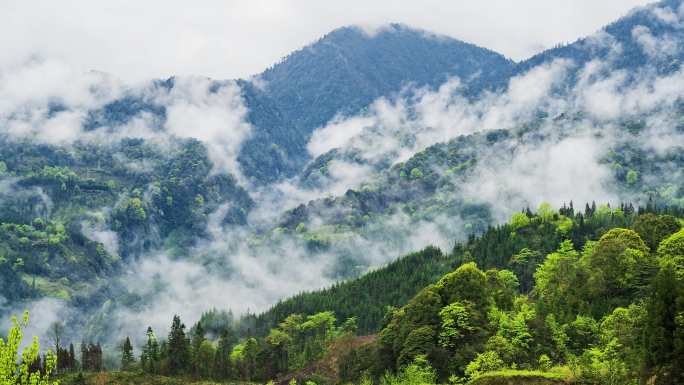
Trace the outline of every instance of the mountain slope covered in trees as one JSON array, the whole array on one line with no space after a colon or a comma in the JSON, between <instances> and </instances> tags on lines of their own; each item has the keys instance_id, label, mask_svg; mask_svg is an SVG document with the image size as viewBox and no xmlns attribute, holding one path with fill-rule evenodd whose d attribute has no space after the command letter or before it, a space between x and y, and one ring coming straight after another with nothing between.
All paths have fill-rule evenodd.
<instances>
[{"instance_id":1,"label":"mountain slope covered in trees","mask_svg":"<svg viewBox=\"0 0 684 385\"><path fill-rule=\"evenodd\" d=\"M104 80L86 91L87 103L56 96L0 114L0 316L18 312L21 306L48 310L42 319L66 323L61 339L83 345L82 370L120 367L153 381L198 380L253 381L311 379L318 383L358 382L487 383L489 376L532 376L540 381L586 383L677 383L680 378L681 224L684 201L684 73L682 67L684 11L681 1L668 0L640 8L591 36L546 51L520 63L471 44L394 24L370 32L353 26L336 30L251 79L232 81L178 77L117 89ZM99 381L78 377L74 354L62 346L54 346L66 381ZM22 119L33 114L49 123L68 121L78 126L74 139L50 125ZM20 136L22 125L37 125L39 134ZM137 381L134 373L119 373L112 381ZM167 339L166 317L178 311ZM125 360L118 357L118 344L127 340Z\"/></svg>"}]
</instances>

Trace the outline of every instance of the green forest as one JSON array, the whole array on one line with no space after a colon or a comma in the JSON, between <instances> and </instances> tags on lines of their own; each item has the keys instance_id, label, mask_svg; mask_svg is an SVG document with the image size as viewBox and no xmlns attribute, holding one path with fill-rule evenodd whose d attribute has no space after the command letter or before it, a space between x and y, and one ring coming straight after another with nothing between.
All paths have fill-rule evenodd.
<instances>
[{"instance_id":1,"label":"green forest","mask_svg":"<svg viewBox=\"0 0 684 385\"><path fill-rule=\"evenodd\" d=\"M582 211L570 205L555 210L545 203L534 212L527 209L512 216L508 223L493 227L446 252L430 247L403 257L385 267L319 291L303 293L278 304L265 313L234 319L232 314L215 310L205 312L198 323L188 327L175 315L168 330L156 330L140 325L147 338L143 346L133 348L129 336L120 336L118 372L104 372L101 347L91 343L76 345L58 340L43 358L30 346L18 362L42 384L55 372L62 384L117 383L162 383L166 381L346 384L467 384L499 384L511 379L537 384L678 384L684 381L684 223L681 210L587 205ZM22 325L18 322L1 348L5 370L12 370Z\"/></svg>"},{"instance_id":2,"label":"green forest","mask_svg":"<svg viewBox=\"0 0 684 385\"><path fill-rule=\"evenodd\" d=\"M514 57L440 33L395 23L372 26L319 24L314 34L304 34L308 23L296 23L297 44L262 56L256 35L222 34L228 26L271 35L290 8L326 13L317 23L339 16L321 6L259 5L250 15L274 18L260 31L238 11L223 12L226 1L190 12L169 1L148 15L109 1L99 20L88 7L69 8L30 0L0 6L0 34L13 44L0 54L0 385L210 385L684 385L684 0L662 0L635 8L590 35L550 46L554 33L532 33L524 55ZM171 42L184 56L181 64L160 54L168 37L126 28L101 36L92 33L120 17L170 24L174 11L193 23L187 28L153 28L170 36L179 31L188 36ZM281 60L246 77L222 70L236 66L205 51L226 40L233 59L265 60L290 51ZM544 22L579 23L590 5L550 3ZM90 56L117 55L100 69L76 55L53 53L71 47ZM445 20L442 25L461 28L460 19L421 4L411 6ZM531 14L524 9L525 21L485 27L489 33L501 33L500 27L533 28ZM522 45L518 36L497 36L498 47ZM69 28L69 38L51 29L59 22L89 25ZM223 69L210 75L180 69L199 65ZM527 5L517 2L503 10L508 18ZM132 47L117 53L110 34ZM364 16L383 21L389 15L378 9ZM600 5L602 19L621 1ZM136 77L121 63L140 63ZM267 38L273 44L285 44L286 34ZM33 32L51 43L33 46ZM46 12L45 20L26 16L34 10ZM7 30L32 25L31 34ZM207 28L213 35L194 34L194 28ZM147 41L156 49L132 50ZM448 8L481 1L443 3ZM488 21L500 10L485 9ZM156 60L166 68L146 68ZM3 23L6 15L22 23ZM339 27L321 35L322 27Z\"/></svg>"}]
</instances>

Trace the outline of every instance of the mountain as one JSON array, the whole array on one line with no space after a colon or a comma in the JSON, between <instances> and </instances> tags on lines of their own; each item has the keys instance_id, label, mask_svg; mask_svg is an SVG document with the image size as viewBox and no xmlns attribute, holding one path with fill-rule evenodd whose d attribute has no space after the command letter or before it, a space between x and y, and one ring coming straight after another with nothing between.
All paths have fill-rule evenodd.
<instances>
[{"instance_id":1,"label":"mountain","mask_svg":"<svg viewBox=\"0 0 684 385\"><path fill-rule=\"evenodd\" d=\"M345 27L333 31L314 43L289 55L281 62L256 76L252 84L243 83L247 104L252 111L248 117L257 128L257 133L242 147L241 160L246 174L265 181L294 175L309 158L306 146L311 133L337 115L351 115L357 113L379 97L391 97L408 85L436 88L450 77L459 77L474 93L490 82L507 78L513 67L513 62L492 51L448 37L436 35L397 24L392 24L370 34L357 27ZM258 115L268 110L267 118ZM267 154L265 163L263 154Z\"/></svg>"},{"instance_id":2,"label":"mountain","mask_svg":"<svg viewBox=\"0 0 684 385\"><path fill-rule=\"evenodd\" d=\"M364 357L387 359L379 369L401 370L424 351L445 382L449 370L460 373L486 349L501 355L494 366L566 364L583 352L575 345L566 350L551 344L598 333L593 325L607 314L584 303L582 308L554 314L566 324L530 316L538 265L558 250L592 263L594 245L613 228L633 226L639 214L629 201L649 212L681 214L684 201L684 115L681 66L681 2L667 1L636 10L593 35L515 63L496 53L458 40L393 24L372 32L349 26L336 30L251 79L220 81L205 78L156 80L124 91L83 115L83 129L71 143L14 137L14 131L0 134L0 315L51 297L67 310L52 316L70 323L70 337L102 341L109 350L124 333L140 337L148 324L163 336L168 311L199 318L206 304L248 312L240 322L218 311L205 314L213 340L228 326L242 341L224 335L220 346L235 378L254 380L257 356L264 374L299 369L326 351L329 340L357 331L390 333L350 361L350 367L363 366ZM469 297L453 306L447 289L427 286L465 262L476 262L479 269L511 269L510 274L467 269L477 281L485 274L486 301L477 298L478 312L470 312ZM655 255L662 231L680 228L676 218L655 218L640 235L648 246L632 242L633 253L605 256L624 263ZM478 331L452 365L455 344L438 348L433 343L459 335L440 337L442 317L472 317ZM629 287L614 291L621 307L645 298L646 286L657 268L649 258L640 270L629 265ZM348 128L336 123L348 121L364 127L351 138L312 160L306 145L319 134ZM524 331L526 321L533 321L536 347L513 359L508 340L512 329ZM488 304L516 278L523 298L489 318ZM52 98L38 116L79 119L60 98ZM193 352L211 355L215 345L202 340L201 328L192 328ZM254 317L244 304L266 308L284 296L305 291ZM605 248L617 251L636 238L629 231ZM587 108L589 102L618 111L606 118ZM374 102L380 98L392 118L384 121ZM590 292L587 297L605 309L602 297ZM236 116L241 120L233 126L217 124ZM569 204L556 212L546 201ZM240 137L243 118L252 126ZM407 306L388 315L387 306ZM174 333L180 335L184 326L177 320ZM342 181L335 189L325 190L337 178ZM306 290L333 284L327 289L310 293ZM227 102L239 105L225 115ZM387 265L358 279L365 271ZM608 280L594 275L596 285ZM232 134L240 146L231 148Z\"/></svg>"},{"instance_id":3,"label":"mountain","mask_svg":"<svg viewBox=\"0 0 684 385\"><path fill-rule=\"evenodd\" d=\"M684 38L684 31L681 27L682 4L681 0L666 0L631 10L629 14L606 26L596 33L571 43L549 49L516 64L514 73L523 73L534 67L560 59L571 59L579 68L593 60L611 60L610 71L623 70L633 71L646 67L656 68L659 73L669 73L679 68L684 58L683 46Z\"/></svg>"}]
</instances>

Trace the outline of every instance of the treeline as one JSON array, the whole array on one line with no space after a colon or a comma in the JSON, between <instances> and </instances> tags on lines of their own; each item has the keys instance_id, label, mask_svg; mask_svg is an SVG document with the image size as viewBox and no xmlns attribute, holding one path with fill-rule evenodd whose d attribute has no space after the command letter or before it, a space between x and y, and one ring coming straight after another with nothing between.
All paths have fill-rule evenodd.
<instances>
[{"instance_id":1,"label":"treeline","mask_svg":"<svg viewBox=\"0 0 684 385\"><path fill-rule=\"evenodd\" d=\"M389 381L405 375L407 370L425 374L432 381L463 383L496 371L531 371L544 375L565 376L587 384L624 384L648 381L658 384L675 384L684 381L681 358L684 354L684 329L678 320L684 312L684 235L680 211L649 206L640 210L626 204L616 208L591 204L578 211L569 203L556 212L545 203L534 212L527 209L513 215L509 223L488 229L484 234L457 245L448 256L435 248L426 248L355 280L342 283L321 291L301 294L259 316L249 315L236 321L231 314L214 310L204 314L190 330L175 315L167 337L159 340L151 328L137 358L127 337L122 344L121 365L124 370L197 379L259 381L296 379L330 382ZM377 337L354 337L378 332ZM358 327L364 316L364 328Z\"/></svg>"},{"instance_id":2,"label":"treeline","mask_svg":"<svg viewBox=\"0 0 684 385\"><path fill-rule=\"evenodd\" d=\"M265 312L255 317L256 335L265 336L270 329L291 314L312 314L334 309L335 314L341 318L357 317L359 333L372 333L378 330L389 308L403 305L421 288L435 281L444 274L456 267L456 258L451 254L446 254L436 247L428 247L420 251L402 257L384 267L368 273L357 279L337 283L326 289L299 294L278 303Z\"/></svg>"},{"instance_id":3,"label":"treeline","mask_svg":"<svg viewBox=\"0 0 684 385\"><path fill-rule=\"evenodd\" d=\"M121 346L121 369L131 371L140 371L148 374L172 376L182 376L196 379L253 381L271 379L280 374L299 369L324 355L331 341L342 337L354 335L357 328L355 318L351 318L338 325L336 318L332 312L323 312L307 316L292 314L271 330L265 338L258 338L251 336L239 340L231 327L226 327L221 330L215 340L210 340L200 321L188 331L178 315L173 317L168 337L160 341L150 326L147 330L145 342L138 360L134 359L134 353L130 340L127 336Z\"/></svg>"},{"instance_id":4,"label":"treeline","mask_svg":"<svg viewBox=\"0 0 684 385\"><path fill-rule=\"evenodd\" d=\"M675 207L659 207L649 200L645 206L636 208L631 204L622 204L614 209L607 205L598 206L593 202L579 209L575 208L572 202L555 211L547 204L541 205L535 214L528 208L516 214L510 222L486 229L481 235L471 234L466 242L456 244L451 253L444 253L433 247L402 257L382 268L371 272L357 279L338 283L327 289L303 293L279 302L267 311L250 320L254 324L257 335L264 335L281 320L291 314L310 314L330 310L342 318L357 317L360 333L372 333L380 330L389 306L402 306L420 290L463 263L475 260L481 268L504 268L515 272L519 280L521 292L528 293L534 285L534 272L546 255L556 250L563 239L570 239L576 247L581 248L587 241L598 239L601 234L614 227L631 227L639 216L646 214L684 216L682 210ZM651 238L647 243L653 248L654 242ZM644 223L651 217L642 217Z\"/></svg>"},{"instance_id":5,"label":"treeline","mask_svg":"<svg viewBox=\"0 0 684 385\"><path fill-rule=\"evenodd\" d=\"M581 228L577 220L560 213L548 212L542 208L538 215L516 215L507 226L510 231L502 242L512 242L524 234L549 234L548 225L554 226L561 240L557 248L537 261L539 250L531 248L534 243L522 242L509 261L533 263L530 292L520 291L521 274L501 269L480 270L474 262L468 262L421 291L405 306L395 311L376 342L356 349L340 360L341 381L360 381L365 376L378 379L388 372L400 372L418 361L435 370L435 381L461 383L474 380L488 373L501 373L523 369L541 373L564 372L577 383L596 384L635 384L639 383L672 384L684 383L684 324L680 323L684 308L684 230L680 230L682 221L670 215L646 213L632 215L620 210L597 209L589 217L605 214L602 221L631 221L631 228L605 227L598 240L585 240L581 247L576 247L572 238Z\"/></svg>"}]
</instances>

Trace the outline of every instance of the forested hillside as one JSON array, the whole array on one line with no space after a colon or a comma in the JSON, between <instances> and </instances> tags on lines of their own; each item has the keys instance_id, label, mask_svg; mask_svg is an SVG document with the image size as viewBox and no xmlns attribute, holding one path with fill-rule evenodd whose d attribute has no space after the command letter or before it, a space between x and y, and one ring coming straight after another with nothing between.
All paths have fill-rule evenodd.
<instances>
[{"instance_id":1,"label":"forested hillside","mask_svg":"<svg viewBox=\"0 0 684 385\"><path fill-rule=\"evenodd\" d=\"M394 381L497 383L497 379L527 378L531 381L610 384L646 380L667 384L680 382L684 375L679 366L681 326L677 322L684 285L677 272L684 254L681 209L671 209L595 206L576 211L570 204L556 211L545 204L534 213L528 210L515 214L509 222L459 244L446 256L433 247L407 256L379 270L322 291L301 294L276 306L263 315L239 319L216 311L204 314L201 321L188 330L175 316L168 339L158 340L151 328L139 362L133 357L128 368L154 374L199 378L256 380L295 379L327 383ZM259 326L256 334L249 329L255 320Z\"/></svg>"},{"instance_id":2,"label":"forested hillside","mask_svg":"<svg viewBox=\"0 0 684 385\"><path fill-rule=\"evenodd\" d=\"M128 83L100 71L68 71L47 58L35 57L20 66L0 70L0 336L0 383L47 385L57 377L65 384L260 382L334 384L684 384L684 297L682 231L684 208L684 5L681 0L666 0L637 8L595 33L516 62L485 48L401 24L337 28L252 77L230 81L183 75ZM23 334L41 337L20 356ZM29 309L32 321L11 319Z\"/></svg>"}]
</instances>

